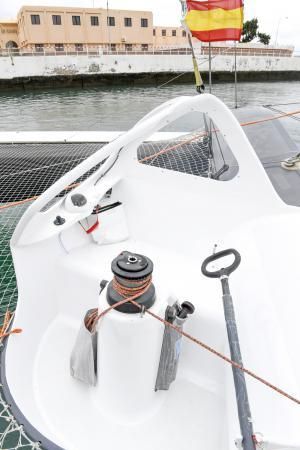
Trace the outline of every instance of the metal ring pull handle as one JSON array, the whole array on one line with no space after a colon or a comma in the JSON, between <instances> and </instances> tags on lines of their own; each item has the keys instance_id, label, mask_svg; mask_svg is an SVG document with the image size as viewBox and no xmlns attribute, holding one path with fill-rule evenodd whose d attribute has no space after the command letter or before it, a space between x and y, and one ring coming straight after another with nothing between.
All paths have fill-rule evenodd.
<instances>
[{"instance_id":1,"label":"metal ring pull handle","mask_svg":"<svg viewBox=\"0 0 300 450\"><path fill-rule=\"evenodd\" d=\"M240 264L241 260L241 255L237 250L233 249L229 249L227 250L221 251L212 255L205 259L202 265L201 270L203 274L207 277L212 278L220 278L225 275L228 276L237 269ZM215 271L211 271L207 270L207 266L211 263L218 260L222 258L230 255L234 255L234 262L229 266Z\"/></svg>"}]
</instances>

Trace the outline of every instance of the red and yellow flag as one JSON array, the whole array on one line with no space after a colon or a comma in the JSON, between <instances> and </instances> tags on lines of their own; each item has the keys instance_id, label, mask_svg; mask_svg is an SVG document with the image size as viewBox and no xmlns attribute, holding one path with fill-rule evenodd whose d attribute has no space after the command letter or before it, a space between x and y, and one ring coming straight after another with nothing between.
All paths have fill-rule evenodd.
<instances>
[{"instance_id":1,"label":"red and yellow flag","mask_svg":"<svg viewBox=\"0 0 300 450\"><path fill-rule=\"evenodd\" d=\"M185 23L190 30L193 36L202 41L206 42L231 40L240 41L243 25L243 0L211 0L205 1L187 0L187 13L185 19Z\"/></svg>"}]
</instances>

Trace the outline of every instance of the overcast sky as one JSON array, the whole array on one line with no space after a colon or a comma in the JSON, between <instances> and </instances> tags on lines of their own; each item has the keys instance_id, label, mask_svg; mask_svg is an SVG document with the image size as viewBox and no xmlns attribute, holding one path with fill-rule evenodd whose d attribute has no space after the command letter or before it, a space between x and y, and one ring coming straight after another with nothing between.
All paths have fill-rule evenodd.
<instances>
[{"instance_id":1,"label":"overcast sky","mask_svg":"<svg viewBox=\"0 0 300 450\"><path fill-rule=\"evenodd\" d=\"M300 52L300 0L245 0L245 13L246 19L258 17L261 31L271 34L273 43L275 41L278 25L279 23L278 43L295 45ZM154 14L154 25L178 25L180 22L180 5L179 0L109 0L109 8L129 9L152 10ZM45 5L62 6L99 7L106 7L106 0L0 0L0 18L12 18L16 17L17 12L22 5Z\"/></svg>"}]
</instances>

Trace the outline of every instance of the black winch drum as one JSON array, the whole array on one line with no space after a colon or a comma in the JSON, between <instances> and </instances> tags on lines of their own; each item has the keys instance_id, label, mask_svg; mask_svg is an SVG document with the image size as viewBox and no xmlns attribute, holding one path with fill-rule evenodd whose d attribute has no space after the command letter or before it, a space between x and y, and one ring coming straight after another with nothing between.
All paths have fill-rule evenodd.
<instances>
[{"instance_id":1,"label":"black winch drum","mask_svg":"<svg viewBox=\"0 0 300 450\"><path fill-rule=\"evenodd\" d=\"M126 251L123 251L120 255L113 260L111 266L112 271L118 283L125 287L125 288L138 286L140 282L147 279L153 273L153 262L146 256ZM155 288L152 282L148 290L138 298L135 301L146 309L148 309L155 303ZM111 281L108 286L107 291L107 302L112 306L125 298L115 291L112 280ZM120 312L130 314L135 314L140 312L140 309L131 303L129 302L114 309Z\"/></svg>"}]
</instances>

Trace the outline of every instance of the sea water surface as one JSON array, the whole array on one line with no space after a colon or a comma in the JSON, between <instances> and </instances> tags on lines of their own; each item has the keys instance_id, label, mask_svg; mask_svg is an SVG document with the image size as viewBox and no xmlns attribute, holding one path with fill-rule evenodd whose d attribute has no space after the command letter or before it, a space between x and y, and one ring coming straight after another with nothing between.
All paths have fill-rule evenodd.
<instances>
[{"instance_id":1,"label":"sea water surface","mask_svg":"<svg viewBox=\"0 0 300 450\"><path fill-rule=\"evenodd\" d=\"M78 89L70 88L29 91L18 91L6 93L0 93L0 131L52 131L65 130L69 131L106 130L127 130L138 120L152 109L160 104L177 96L195 94L195 87L191 84L170 84L163 87L145 86L116 87L116 86ZM300 82L259 82L255 83L239 83L238 88L238 107L260 105L279 105L277 109L288 111L300 110ZM225 102L230 108L234 108L234 84L227 83L213 85L212 92ZM298 125L295 120L290 121L294 126Z\"/></svg>"}]
</instances>

